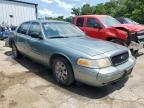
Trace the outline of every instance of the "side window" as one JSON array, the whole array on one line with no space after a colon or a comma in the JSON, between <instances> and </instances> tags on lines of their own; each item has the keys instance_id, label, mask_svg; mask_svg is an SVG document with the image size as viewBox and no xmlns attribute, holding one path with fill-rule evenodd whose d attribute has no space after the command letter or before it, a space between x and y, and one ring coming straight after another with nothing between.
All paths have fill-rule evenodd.
<instances>
[{"instance_id":1,"label":"side window","mask_svg":"<svg viewBox=\"0 0 144 108\"><path fill-rule=\"evenodd\" d=\"M95 18L87 18L87 27L94 28L96 24L97 25L101 25L100 24Z\"/></svg>"},{"instance_id":2,"label":"side window","mask_svg":"<svg viewBox=\"0 0 144 108\"><path fill-rule=\"evenodd\" d=\"M39 23L37 22L33 22L30 27L28 34L30 37L32 33L36 33L41 34L42 32L41 31L41 27Z\"/></svg>"},{"instance_id":3,"label":"side window","mask_svg":"<svg viewBox=\"0 0 144 108\"><path fill-rule=\"evenodd\" d=\"M120 23L121 22L123 24L128 23L125 19L121 19Z\"/></svg>"},{"instance_id":4,"label":"side window","mask_svg":"<svg viewBox=\"0 0 144 108\"><path fill-rule=\"evenodd\" d=\"M18 33L22 34L26 34L30 26L30 22L26 22L21 25L20 26L17 31Z\"/></svg>"},{"instance_id":5,"label":"side window","mask_svg":"<svg viewBox=\"0 0 144 108\"><path fill-rule=\"evenodd\" d=\"M83 27L84 22L84 18L78 18L76 24L76 26Z\"/></svg>"},{"instance_id":6,"label":"side window","mask_svg":"<svg viewBox=\"0 0 144 108\"><path fill-rule=\"evenodd\" d=\"M124 20L122 19L118 19L119 22L123 24L124 24Z\"/></svg>"}]
</instances>

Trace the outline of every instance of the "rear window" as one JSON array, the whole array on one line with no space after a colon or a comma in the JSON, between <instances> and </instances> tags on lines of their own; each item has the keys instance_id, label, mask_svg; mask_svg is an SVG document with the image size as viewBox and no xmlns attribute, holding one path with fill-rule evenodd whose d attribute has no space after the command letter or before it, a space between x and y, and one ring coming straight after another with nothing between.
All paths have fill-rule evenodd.
<instances>
[{"instance_id":1,"label":"rear window","mask_svg":"<svg viewBox=\"0 0 144 108\"><path fill-rule=\"evenodd\" d=\"M76 24L76 26L83 27L84 22L84 18L78 18Z\"/></svg>"}]
</instances>

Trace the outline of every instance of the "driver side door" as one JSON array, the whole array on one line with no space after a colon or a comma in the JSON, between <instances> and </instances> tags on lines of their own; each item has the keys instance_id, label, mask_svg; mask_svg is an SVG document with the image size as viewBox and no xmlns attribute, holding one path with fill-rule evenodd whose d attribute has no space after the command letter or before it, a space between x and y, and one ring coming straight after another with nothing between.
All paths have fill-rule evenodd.
<instances>
[{"instance_id":1,"label":"driver side door","mask_svg":"<svg viewBox=\"0 0 144 108\"><path fill-rule=\"evenodd\" d=\"M34 59L41 63L45 63L46 62L45 55L45 54L44 39L42 35L42 32L40 23L36 22L32 22L32 23L28 32L28 35L29 39L28 37L27 41L29 48L29 56ZM31 35L34 33L35 33L39 34L37 38L35 35L35 37ZM41 38L38 37L41 36Z\"/></svg>"},{"instance_id":2,"label":"driver side door","mask_svg":"<svg viewBox=\"0 0 144 108\"><path fill-rule=\"evenodd\" d=\"M96 18L91 18L89 16L86 20L86 29L85 30L87 35L91 37L96 38L103 39L103 38L102 34L103 36L102 31L102 26ZM95 27L95 25L99 25L99 27ZM101 28L100 29L100 27L101 27Z\"/></svg>"}]
</instances>

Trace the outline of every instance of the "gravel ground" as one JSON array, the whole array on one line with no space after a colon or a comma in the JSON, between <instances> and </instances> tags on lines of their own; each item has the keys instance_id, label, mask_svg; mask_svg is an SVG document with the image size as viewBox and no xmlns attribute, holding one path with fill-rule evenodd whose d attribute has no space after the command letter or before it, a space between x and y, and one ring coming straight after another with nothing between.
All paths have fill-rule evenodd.
<instances>
[{"instance_id":1,"label":"gravel ground","mask_svg":"<svg viewBox=\"0 0 144 108\"><path fill-rule=\"evenodd\" d=\"M27 58L24 58L20 60L16 60L12 59L11 54L11 49L6 47L4 47L4 42L0 40L0 108L144 108L144 55L142 55L137 58L137 62L132 74L129 79L130 80L124 80L108 86L106 87L99 88L93 87L79 83L77 83L69 87L62 87L57 85L53 79L51 71L45 67L39 64L38 64Z\"/></svg>"}]
</instances>

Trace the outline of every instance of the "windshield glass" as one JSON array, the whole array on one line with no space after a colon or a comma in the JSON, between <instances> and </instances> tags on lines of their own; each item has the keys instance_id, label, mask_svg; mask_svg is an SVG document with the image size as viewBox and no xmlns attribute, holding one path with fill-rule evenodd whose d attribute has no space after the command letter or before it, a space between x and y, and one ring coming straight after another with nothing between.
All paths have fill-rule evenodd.
<instances>
[{"instance_id":1,"label":"windshield glass","mask_svg":"<svg viewBox=\"0 0 144 108\"><path fill-rule=\"evenodd\" d=\"M125 18L129 25L130 24L140 24L128 18Z\"/></svg>"},{"instance_id":2,"label":"windshield glass","mask_svg":"<svg viewBox=\"0 0 144 108\"><path fill-rule=\"evenodd\" d=\"M110 16L108 16L100 18L101 22L105 25L104 26L108 27L115 26L120 24L120 22L119 22L114 18Z\"/></svg>"},{"instance_id":3,"label":"windshield glass","mask_svg":"<svg viewBox=\"0 0 144 108\"><path fill-rule=\"evenodd\" d=\"M50 38L56 38L65 37L69 37L84 36L85 35L79 28L69 23L63 22L46 22L48 23L43 23L44 31L46 36Z\"/></svg>"}]
</instances>

